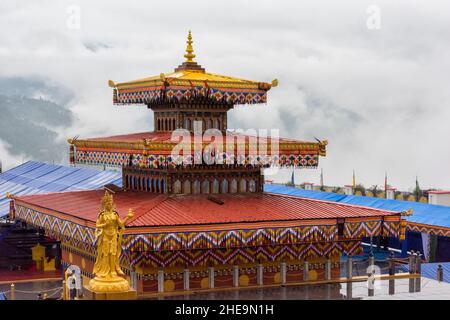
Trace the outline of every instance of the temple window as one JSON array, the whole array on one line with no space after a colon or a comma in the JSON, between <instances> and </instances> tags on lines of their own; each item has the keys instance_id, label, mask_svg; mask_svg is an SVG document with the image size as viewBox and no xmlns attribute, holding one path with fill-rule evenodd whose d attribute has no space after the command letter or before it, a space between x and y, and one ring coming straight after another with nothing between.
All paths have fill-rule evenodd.
<instances>
[{"instance_id":1,"label":"temple window","mask_svg":"<svg viewBox=\"0 0 450 320\"><path fill-rule=\"evenodd\" d=\"M156 185L156 192L159 193L161 192L161 188L160 181L161 180L155 179Z\"/></svg>"},{"instance_id":2,"label":"temple window","mask_svg":"<svg viewBox=\"0 0 450 320\"><path fill-rule=\"evenodd\" d=\"M193 188L192 193L197 194L199 194L201 190L200 189L200 181L196 180L193 183Z\"/></svg>"},{"instance_id":3,"label":"temple window","mask_svg":"<svg viewBox=\"0 0 450 320\"><path fill-rule=\"evenodd\" d=\"M181 191L181 184L180 180L176 180L173 185L173 193L177 194L181 193L182 189Z\"/></svg>"},{"instance_id":4,"label":"temple window","mask_svg":"<svg viewBox=\"0 0 450 320\"><path fill-rule=\"evenodd\" d=\"M202 193L206 194L210 193L210 184L208 180L206 180L202 182L201 189Z\"/></svg>"},{"instance_id":5,"label":"temple window","mask_svg":"<svg viewBox=\"0 0 450 320\"><path fill-rule=\"evenodd\" d=\"M183 184L183 193L186 194L190 194L191 192L191 185L189 180L185 180Z\"/></svg>"},{"instance_id":6,"label":"temple window","mask_svg":"<svg viewBox=\"0 0 450 320\"><path fill-rule=\"evenodd\" d=\"M256 185L255 180L251 179L248 184L248 191L251 192L256 192Z\"/></svg>"},{"instance_id":7,"label":"temple window","mask_svg":"<svg viewBox=\"0 0 450 320\"><path fill-rule=\"evenodd\" d=\"M219 181L216 179L214 179L212 183L212 193L219 193Z\"/></svg>"},{"instance_id":8,"label":"temple window","mask_svg":"<svg viewBox=\"0 0 450 320\"><path fill-rule=\"evenodd\" d=\"M222 179L221 186L221 193L228 193L228 181L229 180L225 179L223 181Z\"/></svg>"},{"instance_id":9,"label":"temple window","mask_svg":"<svg viewBox=\"0 0 450 320\"><path fill-rule=\"evenodd\" d=\"M240 181L239 188L239 192L246 192L246 180L242 178Z\"/></svg>"},{"instance_id":10,"label":"temple window","mask_svg":"<svg viewBox=\"0 0 450 320\"><path fill-rule=\"evenodd\" d=\"M232 179L230 184L230 188L229 192L232 193L236 193L237 191L237 183L236 179Z\"/></svg>"}]
</instances>

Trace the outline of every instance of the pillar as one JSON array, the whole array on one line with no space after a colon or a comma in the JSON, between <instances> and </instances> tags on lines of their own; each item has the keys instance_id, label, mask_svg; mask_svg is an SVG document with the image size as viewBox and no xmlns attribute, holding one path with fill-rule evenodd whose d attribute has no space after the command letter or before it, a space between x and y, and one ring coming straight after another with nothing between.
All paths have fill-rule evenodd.
<instances>
[{"instance_id":1,"label":"pillar","mask_svg":"<svg viewBox=\"0 0 450 320\"><path fill-rule=\"evenodd\" d=\"M374 296L374 287L375 277L375 273L373 269L370 269L370 270L367 275L368 277L368 296Z\"/></svg>"},{"instance_id":2,"label":"pillar","mask_svg":"<svg viewBox=\"0 0 450 320\"><path fill-rule=\"evenodd\" d=\"M15 285L12 283L10 287L10 298L11 300L15 300ZM65 288L64 282L63 280L63 285Z\"/></svg>"},{"instance_id":3,"label":"pillar","mask_svg":"<svg viewBox=\"0 0 450 320\"><path fill-rule=\"evenodd\" d=\"M208 280L209 288L214 288L214 267L209 267L208 270Z\"/></svg>"},{"instance_id":4,"label":"pillar","mask_svg":"<svg viewBox=\"0 0 450 320\"><path fill-rule=\"evenodd\" d=\"M158 288L158 293L160 293L164 292L164 271L162 270L158 270L157 276Z\"/></svg>"},{"instance_id":5,"label":"pillar","mask_svg":"<svg viewBox=\"0 0 450 320\"><path fill-rule=\"evenodd\" d=\"M331 288L332 284L330 283L324 285L327 287L325 287L326 291L326 300L331 300Z\"/></svg>"},{"instance_id":6,"label":"pillar","mask_svg":"<svg viewBox=\"0 0 450 320\"><path fill-rule=\"evenodd\" d=\"M438 282L442 282L444 278L443 269L442 265L438 265L437 272L437 278Z\"/></svg>"},{"instance_id":7,"label":"pillar","mask_svg":"<svg viewBox=\"0 0 450 320\"><path fill-rule=\"evenodd\" d=\"M411 253L409 257L409 273L410 275L414 274L415 270L415 258L412 250ZM412 293L415 291L414 286L415 285L414 280L411 276L409 279L409 292Z\"/></svg>"},{"instance_id":8,"label":"pillar","mask_svg":"<svg viewBox=\"0 0 450 320\"><path fill-rule=\"evenodd\" d=\"M394 254L392 251L389 258L389 274L390 276L394 276L395 274L395 267ZM395 279L391 278L393 279L389 279L389 295L394 295L395 293Z\"/></svg>"},{"instance_id":9,"label":"pillar","mask_svg":"<svg viewBox=\"0 0 450 320\"><path fill-rule=\"evenodd\" d=\"M305 281L309 281L309 265L308 261L304 261L304 275L303 280Z\"/></svg>"},{"instance_id":10,"label":"pillar","mask_svg":"<svg viewBox=\"0 0 450 320\"><path fill-rule=\"evenodd\" d=\"M239 267L235 265L234 267L233 265L233 286L235 287L239 287Z\"/></svg>"},{"instance_id":11,"label":"pillar","mask_svg":"<svg viewBox=\"0 0 450 320\"><path fill-rule=\"evenodd\" d=\"M283 300L287 300L287 288L284 286L280 288L280 299Z\"/></svg>"},{"instance_id":12,"label":"pillar","mask_svg":"<svg viewBox=\"0 0 450 320\"><path fill-rule=\"evenodd\" d=\"M136 290L137 290L138 275L135 271L131 271L130 273L131 287Z\"/></svg>"},{"instance_id":13,"label":"pillar","mask_svg":"<svg viewBox=\"0 0 450 320\"><path fill-rule=\"evenodd\" d=\"M369 258L368 259L369 266L373 266L374 264L374 259L375 261L373 254L370 254Z\"/></svg>"},{"instance_id":14,"label":"pillar","mask_svg":"<svg viewBox=\"0 0 450 320\"><path fill-rule=\"evenodd\" d=\"M331 280L331 260L329 259L327 259L325 266L325 279L327 280Z\"/></svg>"},{"instance_id":15,"label":"pillar","mask_svg":"<svg viewBox=\"0 0 450 320\"><path fill-rule=\"evenodd\" d=\"M286 262L281 262L280 267L280 280L282 285L286 284L286 277L287 269Z\"/></svg>"},{"instance_id":16,"label":"pillar","mask_svg":"<svg viewBox=\"0 0 450 320\"><path fill-rule=\"evenodd\" d=\"M184 290L189 290L190 288L190 272L188 268L185 268L183 272L183 284Z\"/></svg>"},{"instance_id":17,"label":"pillar","mask_svg":"<svg viewBox=\"0 0 450 320\"><path fill-rule=\"evenodd\" d=\"M350 300L352 299L352 290L353 282L350 281L346 283L347 288L346 286L346 291L347 299Z\"/></svg>"},{"instance_id":18,"label":"pillar","mask_svg":"<svg viewBox=\"0 0 450 320\"><path fill-rule=\"evenodd\" d=\"M67 289L66 282L64 279L62 282L63 295L63 299L65 300L68 300Z\"/></svg>"},{"instance_id":19,"label":"pillar","mask_svg":"<svg viewBox=\"0 0 450 320\"><path fill-rule=\"evenodd\" d=\"M263 279L264 269L262 264L258 264L257 267L257 284L259 285L263 285Z\"/></svg>"},{"instance_id":20,"label":"pillar","mask_svg":"<svg viewBox=\"0 0 450 320\"><path fill-rule=\"evenodd\" d=\"M416 256L415 265L415 271L419 276L419 277L415 279L415 292L420 292L421 290L421 264L422 260L421 258L421 254L418 252Z\"/></svg>"},{"instance_id":21,"label":"pillar","mask_svg":"<svg viewBox=\"0 0 450 320\"><path fill-rule=\"evenodd\" d=\"M347 263L347 279L352 279L353 271L353 258L350 256L348 256Z\"/></svg>"}]
</instances>

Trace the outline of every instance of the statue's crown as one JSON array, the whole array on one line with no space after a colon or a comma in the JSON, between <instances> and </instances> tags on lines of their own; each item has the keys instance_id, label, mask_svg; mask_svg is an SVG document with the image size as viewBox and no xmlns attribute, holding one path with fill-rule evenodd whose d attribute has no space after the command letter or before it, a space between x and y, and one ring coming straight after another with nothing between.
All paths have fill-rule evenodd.
<instances>
[{"instance_id":1,"label":"statue's crown","mask_svg":"<svg viewBox=\"0 0 450 320\"><path fill-rule=\"evenodd\" d=\"M109 207L112 207L113 205L113 198L112 194L111 194L107 191L105 191L105 193L102 199L102 209L105 209L109 204Z\"/></svg>"}]
</instances>

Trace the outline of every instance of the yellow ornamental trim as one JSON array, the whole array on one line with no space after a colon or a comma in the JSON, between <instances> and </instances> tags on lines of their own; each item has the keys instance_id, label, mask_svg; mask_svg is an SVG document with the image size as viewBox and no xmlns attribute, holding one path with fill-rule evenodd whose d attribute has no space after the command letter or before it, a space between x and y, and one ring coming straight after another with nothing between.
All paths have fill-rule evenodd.
<instances>
[{"instance_id":1,"label":"yellow ornamental trim","mask_svg":"<svg viewBox=\"0 0 450 320\"><path fill-rule=\"evenodd\" d=\"M156 150L165 151L171 151L178 143L173 142L155 143L147 141L137 142L127 142L105 141L77 140L72 143L78 148L112 149L125 150L142 150L144 149L150 151ZM279 143L279 151L317 151L321 155L325 153L321 148L324 148L318 143L312 143L307 142L303 143ZM258 145L245 143L238 143L234 146L245 146L246 150L250 148L256 149ZM267 150L270 151L274 148L269 142L267 145ZM202 143L203 147L210 145L210 141ZM194 144L192 141L191 144L192 149L194 148ZM226 142L223 147L226 151ZM182 143L183 146L186 143Z\"/></svg>"}]
</instances>

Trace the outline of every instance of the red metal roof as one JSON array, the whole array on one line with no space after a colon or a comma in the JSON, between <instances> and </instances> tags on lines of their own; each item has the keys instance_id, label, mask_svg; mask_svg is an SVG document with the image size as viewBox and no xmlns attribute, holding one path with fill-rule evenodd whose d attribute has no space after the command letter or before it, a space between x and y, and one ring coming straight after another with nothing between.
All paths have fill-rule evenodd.
<instances>
[{"instance_id":1,"label":"red metal roof","mask_svg":"<svg viewBox=\"0 0 450 320\"><path fill-rule=\"evenodd\" d=\"M84 140L89 141L94 141L117 142L126 142L130 143L135 142L140 142L144 139L148 139L152 142L163 142L170 143L171 141L172 132L153 132L145 132L120 135L104 137L90 138ZM245 141L248 142L249 138L256 138L255 136L236 133L229 131L227 133L236 137L245 137ZM279 142L302 143L311 143L307 142L293 139L279 138ZM263 137L258 137L259 141L267 141L267 138ZM224 144L225 142L225 136L224 138ZM316 142L310 142L313 143L318 143Z\"/></svg>"},{"instance_id":2,"label":"red metal roof","mask_svg":"<svg viewBox=\"0 0 450 320\"><path fill-rule=\"evenodd\" d=\"M429 194L450 194L450 190L434 190L432 191L428 191Z\"/></svg>"},{"instance_id":3,"label":"red metal roof","mask_svg":"<svg viewBox=\"0 0 450 320\"><path fill-rule=\"evenodd\" d=\"M120 216L125 217L129 208L133 209L135 216L127 225L139 227L212 224L269 221L277 221L346 218L369 217L377 217L400 214L397 212L333 202L267 193L225 194L212 195L223 202L222 205L208 199L208 195L167 195L138 192L122 191L114 194L114 201ZM90 221L95 221L99 211L103 190L67 192L16 197L17 201L24 202L28 205L37 206L68 215Z\"/></svg>"}]
</instances>

